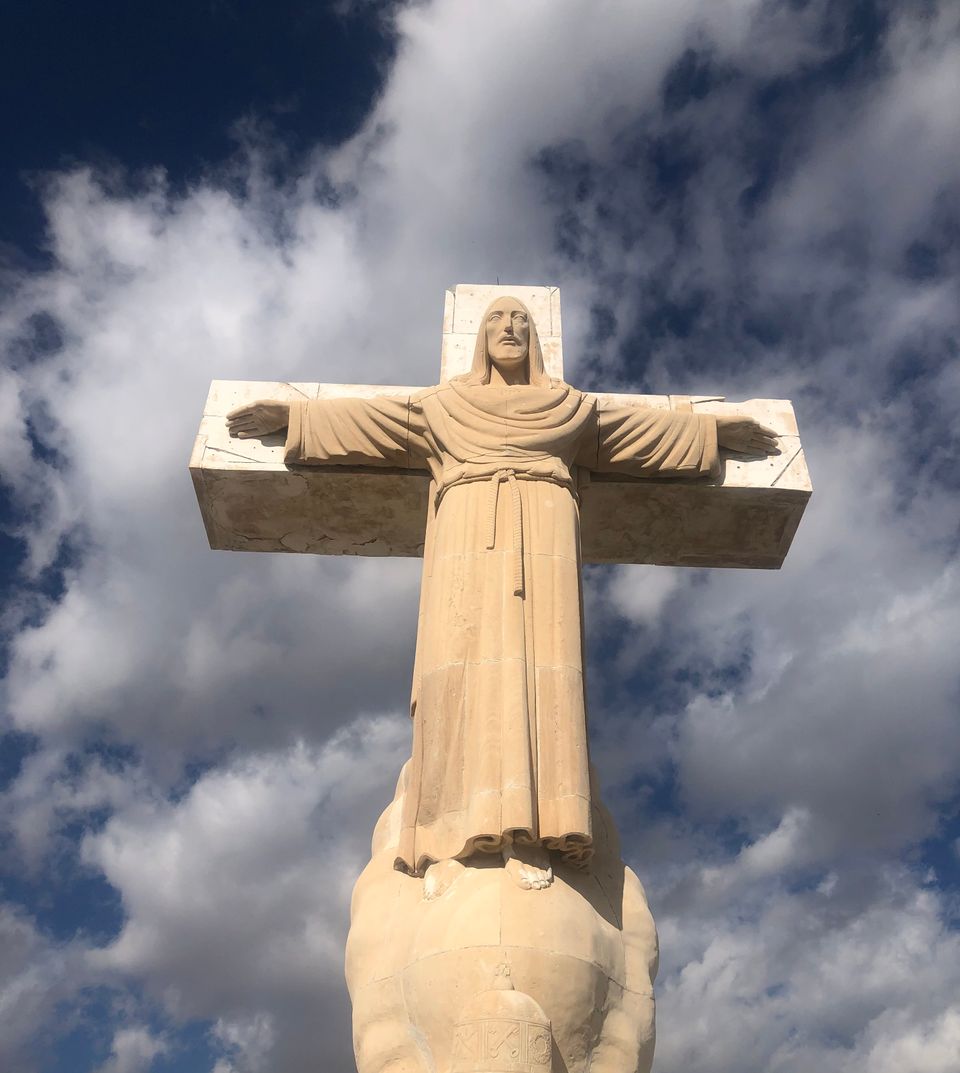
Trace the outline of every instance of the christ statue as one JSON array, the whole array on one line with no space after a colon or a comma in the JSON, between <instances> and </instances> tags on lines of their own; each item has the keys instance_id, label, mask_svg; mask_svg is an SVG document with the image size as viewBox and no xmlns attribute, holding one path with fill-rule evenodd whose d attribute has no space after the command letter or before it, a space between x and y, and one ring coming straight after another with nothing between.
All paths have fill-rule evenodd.
<instances>
[{"instance_id":1,"label":"christ statue","mask_svg":"<svg viewBox=\"0 0 960 1073\"><path fill-rule=\"evenodd\" d=\"M595 398L547 375L534 321L521 301L501 296L488 307L479 327L471 372L402 398L328 398L295 402L261 401L234 409L227 417L231 437L261 437L287 428L286 463L423 468L431 478L412 697L413 739L395 867L416 877L445 862L466 862L476 854L500 854L517 883L528 890L551 884L555 860L586 869L592 853L591 804L593 793L586 724L578 475L583 470L643 477L700 478L719 472L719 448L755 455L778 454L776 434L750 418L635 407L599 409Z\"/></svg>"}]
</instances>

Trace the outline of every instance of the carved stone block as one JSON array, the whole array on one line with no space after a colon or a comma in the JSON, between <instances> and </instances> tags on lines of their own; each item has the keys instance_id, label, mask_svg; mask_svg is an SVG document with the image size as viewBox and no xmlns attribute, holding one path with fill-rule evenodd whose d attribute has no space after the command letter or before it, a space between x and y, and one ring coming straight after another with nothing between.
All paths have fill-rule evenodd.
<instances>
[{"instance_id":1,"label":"carved stone block","mask_svg":"<svg viewBox=\"0 0 960 1073\"><path fill-rule=\"evenodd\" d=\"M408 395L416 387L229 381L213 381L189 465L211 549L302 552L326 554L422 556L429 483L426 472L337 466L288 467L283 462L283 436L239 441L228 436L224 415L241 402L262 398L287 399ZM583 561L587 563L649 563L686 566L778 568L784 560L812 490L791 404L784 400L751 400L737 405L710 397L603 395L598 396L599 405L640 405L752 416L779 434L781 455L755 460L725 459L722 475L714 480L663 480L594 474L580 486Z\"/></svg>"}]
</instances>

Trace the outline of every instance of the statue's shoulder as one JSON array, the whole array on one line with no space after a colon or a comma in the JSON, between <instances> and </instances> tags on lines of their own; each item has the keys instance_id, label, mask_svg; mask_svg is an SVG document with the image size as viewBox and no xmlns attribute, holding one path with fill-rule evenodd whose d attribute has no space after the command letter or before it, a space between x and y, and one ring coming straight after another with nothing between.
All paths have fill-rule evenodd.
<instances>
[{"instance_id":1,"label":"statue's shoulder","mask_svg":"<svg viewBox=\"0 0 960 1073\"><path fill-rule=\"evenodd\" d=\"M442 401L452 395L462 394L464 388L476 385L469 374L461 374L424 389L420 394L420 398L424 399L428 404L432 401Z\"/></svg>"},{"instance_id":2,"label":"statue's shoulder","mask_svg":"<svg viewBox=\"0 0 960 1073\"><path fill-rule=\"evenodd\" d=\"M417 390L410 398L411 404L418 407L422 407L429 404L445 386L444 384L439 384Z\"/></svg>"},{"instance_id":3,"label":"statue's shoulder","mask_svg":"<svg viewBox=\"0 0 960 1073\"><path fill-rule=\"evenodd\" d=\"M551 378L550 385L552 389L565 391L570 402L586 410L595 409L597 404L596 396L590 393L581 390L561 379Z\"/></svg>"}]
</instances>

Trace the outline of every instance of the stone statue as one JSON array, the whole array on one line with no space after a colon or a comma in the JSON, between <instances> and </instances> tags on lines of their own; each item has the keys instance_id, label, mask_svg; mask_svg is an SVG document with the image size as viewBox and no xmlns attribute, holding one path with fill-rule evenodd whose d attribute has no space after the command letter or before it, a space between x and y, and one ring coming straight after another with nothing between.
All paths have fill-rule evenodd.
<instances>
[{"instance_id":1,"label":"stone statue","mask_svg":"<svg viewBox=\"0 0 960 1073\"><path fill-rule=\"evenodd\" d=\"M721 447L758 456L778 453L776 433L748 417L677 412L632 406L598 408L596 398L547 375L535 324L525 304L500 295L482 317L470 372L405 397L259 401L236 408L226 417L232 438L263 437L286 429L286 463L427 469L431 480L412 698L413 748L393 801L377 826L373 857L356 886L347 959L359 1073L480 1073L521 1069L543 1073L634 1073L652 1062L656 936L641 885L621 860L612 821L599 801L587 741L578 488L583 471L695 479L717 473Z\"/></svg>"}]
</instances>

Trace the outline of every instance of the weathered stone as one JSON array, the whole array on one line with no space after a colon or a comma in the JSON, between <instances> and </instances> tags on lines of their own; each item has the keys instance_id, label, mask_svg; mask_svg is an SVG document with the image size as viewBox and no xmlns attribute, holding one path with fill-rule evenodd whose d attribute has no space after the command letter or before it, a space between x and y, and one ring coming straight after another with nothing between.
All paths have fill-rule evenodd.
<instances>
[{"instance_id":1,"label":"weathered stone","mask_svg":"<svg viewBox=\"0 0 960 1073\"><path fill-rule=\"evenodd\" d=\"M425 471L334 466L285 466L282 435L263 440L231 440L224 422L226 413L241 403L265 397L287 399L405 397L419 390L414 387L213 381L190 465L211 549L226 550L291 551L325 554L419 556L423 553L429 478ZM812 490L792 406L787 400L752 400L734 405L712 397L600 395L599 406L630 405L751 416L780 435L781 455L756 459L723 458L721 476L691 481L594 474L581 483L581 538L584 563L645 563L710 567L776 568L782 565Z\"/></svg>"},{"instance_id":2,"label":"weathered stone","mask_svg":"<svg viewBox=\"0 0 960 1073\"><path fill-rule=\"evenodd\" d=\"M214 382L190 465L211 546L217 548L425 557L414 676L412 755L374 835L371 859L354 888L347 962L358 1073L648 1073L653 1055L657 937L641 884L621 859L617 836L588 763L580 561L778 567L788 549L811 489L792 409L787 401L760 400L731 405L716 397L589 395L563 385L558 289L458 286L446 295L441 383L433 388ZM724 446L753 451L752 456L720 451Z\"/></svg>"}]
</instances>

